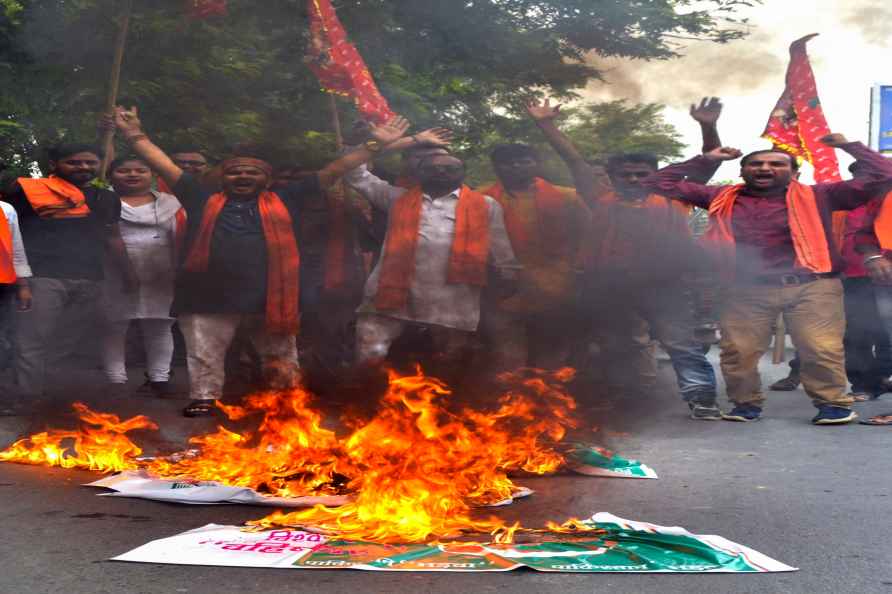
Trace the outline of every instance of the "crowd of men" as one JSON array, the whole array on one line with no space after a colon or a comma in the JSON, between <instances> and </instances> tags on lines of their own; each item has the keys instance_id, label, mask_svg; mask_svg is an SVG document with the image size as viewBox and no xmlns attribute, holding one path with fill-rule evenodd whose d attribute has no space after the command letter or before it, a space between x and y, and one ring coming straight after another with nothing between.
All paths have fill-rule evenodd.
<instances>
[{"instance_id":1,"label":"crowd of men","mask_svg":"<svg viewBox=\"0 0 892 594\"><path fill-rule=\"evenodd\" d=\"M191 417L212 415L225 390L228 354L257 359L258 385L282 389L300 383L306 356L344 378L389 363L402 336L425 337L431 366L460 374L483 359L486 372L599 364L608 393L643 399L656 389L655 342L667 352L692 419L747 422L761 418L764 398L758 367L781 315L798 353L785 387L802 385L817 409L814 424L844 424L856 419L852 403L890 391L892 368L892 208L883 201L892 190L892 160L834 133L821 141L854 157L851 180L811 186L798 182L798 160L773 148L744 155L722 144L716 128L722 103L708 97L690 110L703 132L703 154L659 170L656 156L642 153L611 155L600 161L582 154L555 124L561 109L548 103L529 105L528 113L571 172L575 187L557 186L542 177L542 156L530 145L505 143L491 152L497 182L474 189L465 184L465 163L450 151L451 132L440 127L411 134L406 119L355 126L341 156L317 172L292 163L272 163L243 149L214 166L203 151L186 146L165 153L143 129L136 109L119 107L105 122L130 149L107 168L111 191L96 183L104 154L89 144L62 144L51 149L47 178L21 178L4 193L0 223L0 286L13 313L16 391L2 397L6 415L51 391L60 359L81 348L84 331L102 327L102 363L109 391L127 395L126 335L133 321L139 325L146 355L146 389L160 396L170 395L175 321L184 340L191 401L182 414ZM700 334L704 303L711 303L720 328L720 364L732 409L722 413L717 400L716 375ZM722 161L741 161L741 185L708 185ZM387 178L370 163L393 151L403 154L399 177ZM689 224L694 207L708 211L709 229L700 237ZM881 414L870 422L883 425L892 418Z\"/></svg>"}]
</instances>

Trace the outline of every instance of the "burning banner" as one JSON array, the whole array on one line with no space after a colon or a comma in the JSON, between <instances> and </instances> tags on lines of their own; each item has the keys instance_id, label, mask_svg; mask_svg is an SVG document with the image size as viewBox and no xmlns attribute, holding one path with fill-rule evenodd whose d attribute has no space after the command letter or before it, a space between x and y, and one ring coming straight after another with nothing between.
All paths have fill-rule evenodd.
<instances>
[{"instance_id":1,"label":"burning banner","mask_svg":"<svg viewBox=\"0 0 892 594\"><path fill-rule=\"evenodd\" d=\"M235 527L210 525L172 537L152 542L112 559L118 561L170 564L276 568L285 569L354 569L374 571L434 571L483 572L506 571L523 568L552 572L719 573L758 573L797 571L791 567L751 549L715 535L696 535L678 527L664 527L646 523L628 521L605 512L577 524L575 537L520 544L510 544L462 542L400 545L346 541L300 530L279 530L251 533Z\"/></svg>"},{"instance_id":2,"label":"burning banner","mask_svg":"<svg viewBox=\"0 0 892 594\"><path fill-rule=\"evenodd\" d=\"M806 43L818 34L813 34L795 41L790 47L790 61L786 76L786 85L783 93L771 115L762 136L773 143L776 148L808 162L814 167L815 181L819 183L841 181L839 166L834 149L823 144L819 139L831 133L820 103L815 77L808 57Z\"/></svg>"},{"instance_id":3,"label":"burning banner","mask_svg":"<svg viewBox=\"0 0 892 594\"><path fill-rule=\"evenodd\" d=\"M0 460L122 473L90 484L116 491L105 496L139 497L161 501L200 504L245 503L285 507L242 528L211 525L144 545L115 560L158 563L281 568L346 568L388 571L505 571L525 567L543 571L594 572L759 572L795 570L754 551L716 536L697 536L680 529L627 521L607 514L531 529L482 512L482 508L500 506L532 492L514 483L514 475L548 475L567 468L586 475L657 478L649 467L586 444L564 442L568 431L576 428L575 402L565 389L575 375L571 368L557 371L525 370L499 377L505 390L489 410L449 408L450 388L418 370L414 375L392 374L377 413L369 419L344 419L351 432L343 437L323 427L323 416L310 406L311 394L301 389L250 395L238 406L219 405L228 419L252 426L239 432L225 428L190 439L193 450L163 458L143 457L141 450L126 433L158 428L144 416L125 420L75 404L82 426L79 430L50 430L19 441L0 453ZM457 540L484 535L486 543Z\"/></svg>"},{"instance_id":4,"label":"burning banner","mask_svg":"<svg viewBox=\"0 0 892 594\"><path fill-rule=\"evenodd\" d=\"M129 476L101 485L139 496L181 500L201 491L176 487L197 485L220 496L217 502L268 497L289 499L338 497L338 505L274 514L252 523L261 527L309 527L345 538L387 542L423 542L431 538L453 537L469 532L490 533L506 541L521 527L508 525L497 517L480 518L474 510L504 504L527 492L513 481L513 475L547 475L568 468L594 475L598 465L611 476L656 476L637 462L626 461L598 448L563 443L568 431L577 427L575 402L565 389L574 376L572 368L551 372L528 370L500 376L504 391L488 411L449 407L450 388L419 370L413 375L391 374L387 392L382 397L377 414L369 419L345 418L350 434L342 437L323 426L324 417L310 406L312 395L303 389L259 393L246 397L240 406L219 405L230 421L242 421L252 427L238 432L219 426L216 432L191 438L195 453L164 458L142 458L142 450L126 435L129 431L157 429L145 416L122 421L115 416L97 413L78 403L75 407L83 426L78 430L50 430L19 441L0 453L0 460L114 472L144 470L146 477ZM167 478L167 486L158 482L147 485L139 481ZM229 492L228 488L248 489L255 493Z\"/></svg>"},{"instance_id":5,"label":"burning banner","mask_svg":"<svg viewBox=\"0 0 892 594\"><path fill-rule=\"evenodd\" d=\"M367 66L355 46L348 41L346 32L329 0L308 0L308 10L311 36L306 62L318 78L325 91L352 97L359 112L369 120L378 123L384 123L394 116L386 100L381 94Z\"/></svg>"}]
</instances>

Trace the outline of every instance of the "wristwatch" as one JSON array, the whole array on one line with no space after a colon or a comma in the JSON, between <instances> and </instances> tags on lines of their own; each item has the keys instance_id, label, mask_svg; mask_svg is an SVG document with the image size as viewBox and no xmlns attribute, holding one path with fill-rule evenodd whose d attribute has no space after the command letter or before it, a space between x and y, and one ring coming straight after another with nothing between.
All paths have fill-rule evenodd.
<instances>
[{"instance_id":1,"label":"wristwatch","mask_svg":"<svg viewBox=\"0 0 892 594\"><path fill-rule=\"evenodd\" d=\"M380 151L382 147L380 142L372 139L365 142L363 146L369 151L373 153L376 153Z\"/></svg>"}]
</instances>

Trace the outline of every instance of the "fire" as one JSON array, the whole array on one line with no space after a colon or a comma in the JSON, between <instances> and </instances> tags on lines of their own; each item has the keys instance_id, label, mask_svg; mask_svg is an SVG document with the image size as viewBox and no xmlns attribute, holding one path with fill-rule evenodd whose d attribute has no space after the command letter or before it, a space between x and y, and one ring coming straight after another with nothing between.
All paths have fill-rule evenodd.
<instances>
[{"instance_id":1,"label":"fire","mask_svg":"<svg viewBox=\"0 0 892 594\"><path fill-rule=\"evenodd\" d=\"M317 507L290 513L279 512L250 523L259 529L277 526L298 526L325 531L341 538L380 542L420 542L468 533L491 533L497 542L510 542L520 525L509 526L491 514L480 515L476 509L508 501L521 490L508 475L514 473L551 474L566 463L560 445L568 429L576 428L574 400L566 392L566 384L574 378L571 368L558 371L524 370L499 377L505 389L491 411L450 407L450 387L418 370L409 376L390 372L389 386L374 417L366 421L343 419L351 431L342 437L323 426L324 417L310 406L312 395L300 388L250 395L238 406L219 406L229 420L254 427L238 432L224 427L189 440L199 454L137 462L141 450L123 434L133 429L158 428L143 416L121 422L113 415L96 414L80 403L75 406L85 426L79 431L52 431L21 440L0 454L0 460L84 468L108 472L141 467L160 477L210 480L284 497L350 493L353 501L338 508ZM64 440L74 440L74 455L61 445Z\"/></svg>"},{"instance_id":2,"label":"fire","mask_svg":"<svg viewBox=\"0 0 892 594\"><path fill-rule=\"evenodd\" d=\"M105 472L117 472L138 468L135 460L143 451L124 434L137 429L158 430L158 426L142 414L122 422L117 415L94 412L82 403L76 402L72 405L82 424L80 430L49 430L18 441L0 454L0 461L83 469Z\"/></svg>"}]
</instances>

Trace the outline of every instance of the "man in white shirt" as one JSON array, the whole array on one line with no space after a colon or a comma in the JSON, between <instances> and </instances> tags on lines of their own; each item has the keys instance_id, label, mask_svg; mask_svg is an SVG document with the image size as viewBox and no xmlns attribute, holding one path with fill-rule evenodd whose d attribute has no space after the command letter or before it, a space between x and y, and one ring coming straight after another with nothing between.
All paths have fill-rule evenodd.
<instances>
[{"instance_id":1,"label":"man in white shirt","mask_svg":"<svg viewBox=\"0 0 892 594\"><path fill-rule=\"evenodd\" d=\"M464 185L465 170L463 162L453 156L441 154L426 158L419 164L417 174L420 186L408 190L388 183L360 168L347 175L344 180L377 208L389 212L388 226L383 255L367 281L357 323L357 357L360 363L379 361L386 357L393 341L411 324L428 327L440 355L451 359L462 352L470 335L477 330L480 317L480 295L493 269L501 281L511 284L519 268L506 231L501 206L490 197L479 194Z\"/></svg>"}]
</instances>

